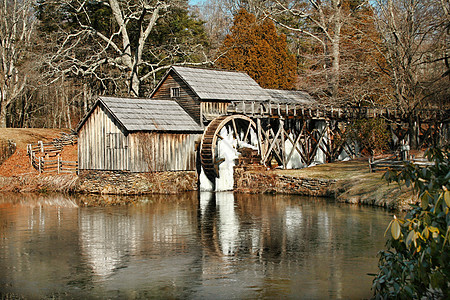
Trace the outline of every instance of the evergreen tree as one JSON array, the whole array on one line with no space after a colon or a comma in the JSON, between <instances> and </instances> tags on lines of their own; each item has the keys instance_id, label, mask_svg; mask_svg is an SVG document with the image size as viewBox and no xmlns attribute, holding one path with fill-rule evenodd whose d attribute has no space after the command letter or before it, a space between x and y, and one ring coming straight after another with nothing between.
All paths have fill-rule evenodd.
<instances>
[{"instance_id":1,"label":"evergreen tree","mask_svg":"<svg viewBox=\"0 0 450 300\"><path fill-rule=\"evenodd\" d=\"M222 45L220 53L225 53L217 61L217 66L226 69L244 71L256 81L264 88L291 89L295 88L296 76L296 61L294 55L289 52L286 40L286 36L282 34L278 35L274 23L270 20L266 19L257 23L255 16L249 13L245 9L241 9L234 18L234 23L231 29L231 33L227 35Z\"/></svg>"}]
</instances>

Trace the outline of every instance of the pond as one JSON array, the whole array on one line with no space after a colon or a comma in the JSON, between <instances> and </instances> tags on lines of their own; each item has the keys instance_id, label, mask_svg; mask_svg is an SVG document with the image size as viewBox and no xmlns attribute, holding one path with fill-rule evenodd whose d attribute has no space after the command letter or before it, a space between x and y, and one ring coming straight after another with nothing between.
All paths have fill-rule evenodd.
<instances>
[{"instance_id":1,"label":"pond","mask_svg":"<svg viewBox=\"0 0 450 300\"><path fill-rule=\"evenodd\" d=\"M384 232L391 218L390 212L380 209L336 203L332 200L288 195L246 195L223 192L219 193L189 193L174 195L158 195L123 198L112 196L82 196L23 194L0 194L0 293L10 297L22 296L28 298L100 298L253 299L257 298L358 299L370 297L372 277L366 274L377 272L377 252L385 246ZM88 207L79 204L95 201L101 202L128 201L127 205Z\"/></svg>"}]
</instances>

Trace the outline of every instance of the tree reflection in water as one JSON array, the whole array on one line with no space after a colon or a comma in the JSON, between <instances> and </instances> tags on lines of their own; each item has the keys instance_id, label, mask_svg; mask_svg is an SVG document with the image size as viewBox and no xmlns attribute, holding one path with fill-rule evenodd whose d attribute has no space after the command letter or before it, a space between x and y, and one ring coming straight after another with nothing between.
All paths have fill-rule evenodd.
<instances>
[{"instance_id":1,"label":"tree reflection in water","mask_svg":"<svg viewBox=\"0 0 450 300\"><path fill-rule=\"evenodd\" d=\"M132 197L100 196L24 195L0 196L0 268L6 271L0 277L0 293L11 293L33 298L56 296L126 298L152 297L193 298L259 298L284 296L295 298L362 298L370 296L371 278L365 274L375 272L377 263L376 253L384 244L383 232L390 219L389 213L379 209L337 204L328 200L284 195L246 195L222 192L218 193L188 193L180 195L159 195ZM104 207L83 207L98 202ZM107 203L127 203L108 207Z\"/></svg>"}]
</instances>

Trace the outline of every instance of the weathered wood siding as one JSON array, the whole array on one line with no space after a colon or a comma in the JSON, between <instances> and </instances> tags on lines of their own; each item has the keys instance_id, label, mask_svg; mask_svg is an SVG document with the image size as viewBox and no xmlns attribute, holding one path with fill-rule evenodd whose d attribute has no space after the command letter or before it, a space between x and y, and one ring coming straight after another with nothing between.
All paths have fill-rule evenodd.
<instances>
[{"instance_id":1,"label":"weathered wood siding","mask_svg":"<svg viewBox=\"0 0 450 300\"><path fill-rule=\"evenodd\" d=\"M201 134L162 133L155 132L151 133L133 133L129 135L130 147L130 171L135 172L162 171L179 171L196 170L196 153L195 144L201 139Z\"/></svg>"},{"instance_id":2,"label":"weathered wood siding","mask_svg":"<svg viewBox=\"0 0 450 300\"><path fill-rule=\"evenodd\" d=\"M78 134L78 157L80 170L129 170L129 165L128 152L129 150L128 143L128 137L125 133L121 131L120 126L100 104L91 114L81 129Z\"/></svg>"},{"instance_id":3,"label":"weathered wood siding","mask_svg":"<svg viewBox=\"0 0 450 300\"><path fill-rule=\"evenodd\" d=\"M185 82L178 77L174 72L171 72L160 86L155 92L152 97L154 99L160 99L164 100L171 99L175 100L199 125L200 123L200 102L198 98ZM180 88L180 96L176 98L171 98L171 88L176 88Z\"/></svg>"},{"instance_id":4,"label":"weathered wood siding","mask_svg":"<svg viewBox=\"0 0 450 300\"><path fill-rule=\"evenodd\" d=\"M121 129L121 127L114 119L106 109L99 105L91 114L79 132L78 141L78 148L79 170L127 170L133 172L164 171L175 171L196 170L196 160L195 143L200 140L201 134L180 133L140 132L132 132L126 135Z\"/></svg>"}]
</instances>

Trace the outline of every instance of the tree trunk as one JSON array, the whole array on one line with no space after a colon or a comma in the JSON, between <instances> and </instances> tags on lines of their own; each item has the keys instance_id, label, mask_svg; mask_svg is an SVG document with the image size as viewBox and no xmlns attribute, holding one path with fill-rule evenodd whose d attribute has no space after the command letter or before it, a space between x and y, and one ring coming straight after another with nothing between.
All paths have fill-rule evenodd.
<instances>
[{"instance_id":1,"label":"tree trunk","mask_svg":"<svg viewBox=\"0 0 450 300\"><path fill-rule=\"evenodd\" d=\"M417 150L419 145L418 138L418 124L416 121L416 119L413 113L412 112L409 118L409 127L410 141L410 145L411 149Z\"/></svg>"},{"instance_id":2,"label":"tree trunk","mask_svg":"<svg viewBox=\"0 0 450 300\"><path fill-rule=\"evenodd\" d=\"M3 101L2 101L0 109L0 128L6 128L7 124L6 123L6 106Z\"/></svg>"},{"instance_id":3,"label":"tree trunk","mask_svg":"<svg viewBox=\"0 0 450 300\"><path fill-rule=\"evenodd\" d=\"M130 96L135 97L139 97L140 80L139 79L138 74L134 71L133 70L130 80L130 85L129 92Z\"/></svg>"},{"instance_id":4,"label":"tree trunk","mask_svg":"<svg viewBox=\"0 0 450 300\"><path fill-rule=\"evenodd\" d=\"M334 97L338 94L339 81L340 73L340 43L342 23L341 12L341 0L333 0L332 3L334 14L334 19L333 17L334 22L333 35L331 42L332 43L331 48L332 61L331 72L331 78L330 82L331 86L331 92Z\"/></svg>"}]
</instances>

